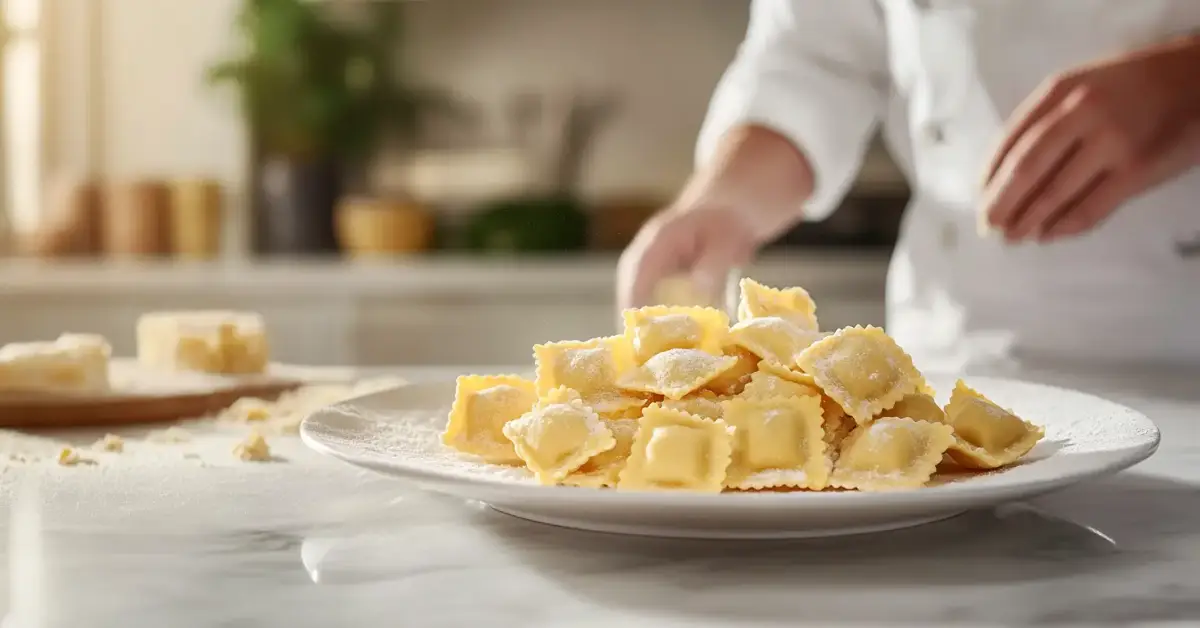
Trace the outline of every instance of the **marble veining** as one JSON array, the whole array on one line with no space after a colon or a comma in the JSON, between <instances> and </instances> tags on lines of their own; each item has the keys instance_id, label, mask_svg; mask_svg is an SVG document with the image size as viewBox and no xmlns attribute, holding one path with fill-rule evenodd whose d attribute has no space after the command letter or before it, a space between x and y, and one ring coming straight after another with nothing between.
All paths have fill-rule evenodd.
<instances>
[{"instance_id":1,"label":"marble veining","mask_svg":"<svg viewBox=\"0 0 1200 628\"><path fill-rule=\"evenodd\" d=\"M134 627L280 626L549 627L678 626L1200 626L1200 393L1174 379L1123 387L1097 376L1086 382L1031 371L1026 378L1088 389L1142 410L1158 423L1165 434L1159 453L1132 471L1042 497L907 530L850 537L789 541L724 541L670 540L585 533L528 523L493 511L483 505L426 494L390 478L365 473L288 445L285 464L165 472L161 466L85 473L47 473L41 478L41 541L4 551L4 565L19 551L41 558L41 587L28 587L30 573L0 569L2 587L5 608L37 589L43 626ZM5 473L0 513L7 522L15 481Z\"/></svg>"}]
</instances>

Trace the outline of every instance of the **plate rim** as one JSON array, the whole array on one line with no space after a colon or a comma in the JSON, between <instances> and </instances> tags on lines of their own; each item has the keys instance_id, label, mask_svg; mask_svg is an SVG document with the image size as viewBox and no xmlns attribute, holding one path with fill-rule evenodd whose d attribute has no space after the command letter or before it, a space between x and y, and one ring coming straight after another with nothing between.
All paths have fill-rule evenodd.
<instances>
[{"instance_id":1,"label":"plate rim","mask_svg":"<svg viewBox=\"0 0 1200 628\"><path fill-rule=\"evenodd\" d=\"M634 505L640 502L651 502L660 507L692 507L718 503L754 507L804 506L838 508L882 507L912 504L915 498L931 506L940 503L995 502L1041 494L1090 478L1107 476L1137 465L1155 454L1161 442L1161 430L1147 415L1128 406L1087 392L1014 378L972 376L972 380L981 383L1015 384L1086 397L1124 410L1148 428L1145 440L1112 449L1078 454L1105 457L1103 464L1049 478L1008 484L980 486L977 482L951 483L918 489L880 492L836 491L810 492L731 492L712 494L658 491L612 491L563 486L545 486L486 476L465 476L396 458L387 462L365 460L328 443L316 432L315 427L329 413L346 414L338 408L393 394L402 389L417 387L449 387L454 382L440 379L413 382L357 396L320 409L305 417L300 427L300 436L305 445L317 452L355 466L429 487L456 488L485 492L502 491L511 499L555 499L563 503L578 502ZM958 375L930 373L932 379L956 379Z\"/></svg>"}]
</instances>

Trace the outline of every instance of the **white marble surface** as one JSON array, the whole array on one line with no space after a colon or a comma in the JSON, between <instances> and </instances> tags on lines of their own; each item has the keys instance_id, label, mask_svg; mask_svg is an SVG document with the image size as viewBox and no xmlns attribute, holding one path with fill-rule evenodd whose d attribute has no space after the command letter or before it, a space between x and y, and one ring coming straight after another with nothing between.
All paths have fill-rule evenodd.
<instances>
[{"instance_id":1,"label":"white marble surface","mask_svg":"<svg viewBox=\"0 0 1200 628\"><path fill-rule=\"evenodd\" d=\"M1147 371L1066 377L1023 370L1023 379L1071 384L1139 408L1161 425L1164 440L1158 454L1132 471L1037 499L905 531L839 539L784 542L673 541L579 533L517 521L475 505L418 493L395 480L375 476L311 454L295 439L272 439L281 462L256 465L236 463L227 454L236 434L213 431L169 456L115 456L94 467L27 466L0 474L3 521L9 521L14 491L36 478L40 493L39 526L5 526L20 539L4 553L5 608L26 613L27 626L229 626L536 626L1113 626L1200 625L1200 391L1198 373L1159 375ZM192 447L202 460L181 455Z\"/></svg>"}]
</instances>

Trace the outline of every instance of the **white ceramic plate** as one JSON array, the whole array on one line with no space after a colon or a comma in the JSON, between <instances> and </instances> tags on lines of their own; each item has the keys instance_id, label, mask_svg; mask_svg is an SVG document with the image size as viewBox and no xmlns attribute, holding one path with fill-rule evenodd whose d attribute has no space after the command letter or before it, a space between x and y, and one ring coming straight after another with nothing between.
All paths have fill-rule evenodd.
<instances>
[{"instance_id":1,"label":"white ceramic plate","mask_svg":"<svg viewBox=\"0 0 1200 628\"><path fill-rule=\"evenodd\" d=\"M677 537L724 538L773 538L841 535L900 528L943 519L970 509L1035 496L1073 483L1125 469L1149 457L1157 448L1160 432L1148 418L1128 408L1084 393L1008 380L972 376L969 385L1046 429L1046 437L1018 466L985 474L952 478L937 485L909 491L881 493L834 492L824 493L740 493L706 494L620 491L584 488L538 486L525 470L477 463L443 446L439 440L454 393L454 382L411 385L365 396L319 411L305 421L300 432L305 442L315 450L369 469L411 480L430 490L483 502L496 510L533 521L595 531ZM932 376L929 381L940 391L952 390L954 378Z\"/></svg>"}]
</instances>

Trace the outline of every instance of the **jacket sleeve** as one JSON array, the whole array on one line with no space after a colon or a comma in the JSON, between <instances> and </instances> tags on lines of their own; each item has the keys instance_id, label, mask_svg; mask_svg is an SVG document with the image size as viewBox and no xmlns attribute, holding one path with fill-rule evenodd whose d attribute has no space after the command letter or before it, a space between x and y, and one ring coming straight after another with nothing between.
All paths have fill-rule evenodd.
<instances>
[{"instance_id":1,"label":"jacket sleeve","mask_svg":"<svg viewBox=\"0 0 1200 628\"><path fill-rule=\"evenodd\" d=\"M858 174L864 154L886 102L888 81L886 32L874 0L753 0L747 34L734 60L718 84L698 140L697 163L702 164L713 155L719 139L732 127L752 123L772 129L792 141L808 160L815 176L815 190L805 206L805 219L819 221L833 212Z\"/></svg>"}]
</instances>

